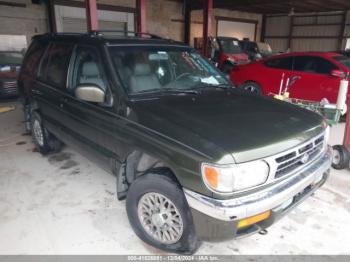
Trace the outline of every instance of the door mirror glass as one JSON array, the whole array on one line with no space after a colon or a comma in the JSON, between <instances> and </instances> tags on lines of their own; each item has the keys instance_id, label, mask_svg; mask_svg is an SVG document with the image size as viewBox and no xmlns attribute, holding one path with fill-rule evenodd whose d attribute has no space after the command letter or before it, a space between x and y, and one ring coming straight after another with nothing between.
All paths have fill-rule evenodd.
<instances>
[{"instance_id":1,"label":"door mirror glass","mask_svg":"<svg viewBox=\"0 0 350 262\"><path fill-rule=\"evenodd\" d=\"M345 78L345 73L341 70L331 70L331 71L330 75L334 77L341 78Z\"/></svg>"},{"instance_id":2,"label":"door mirror glass","mask_svg":"<svg viewBox=\"0 0 350 262\"><path fill-rule=\"evenodd\" d=\"M79 99L89 102L100 103L104 103L105 101L105 93L101 88L96 85L92 84L85 84L83 85L79 85L75 90L75 96Z\"/></svg>"}]
</instances>

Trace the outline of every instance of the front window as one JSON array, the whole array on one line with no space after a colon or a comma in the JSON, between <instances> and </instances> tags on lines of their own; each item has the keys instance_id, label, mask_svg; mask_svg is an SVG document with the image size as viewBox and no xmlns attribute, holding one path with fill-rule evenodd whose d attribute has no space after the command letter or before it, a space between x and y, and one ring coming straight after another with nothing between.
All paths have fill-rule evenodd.
<instances>
[{"instance_id":1,"label":"front window","mask_svg":"<svg viewBox=\"0 0 350 262\"><path fill-rule=\"evenodd\" d=\"M243 53L242 49L241 48L238 40L229 38L225 39L226 38L222 38L218 40L220 46L222 51L223 52L227 54L238 54Z\"/></svg>"},{"instance_id":2,"label":"front window","mask_svg":"<svg viewBox=\"0 0 350 262\"><path fill-rule=\"evenodd\" d=\"M259 49L261 53L266 54L271 54L272 52L272 50L269 44L267 43L262 42L258 42L257 44L258 48Z\"/></svg>"},{"instance_id":3,"label":"front window","mask_svg":"<svg viewBox=\"0 0 350 262\"><path fill-rule=\"evenodd\" d=\"M340 63L348 69L350 69L350 58L345 56L339 55L341 56L334 56L333 59L334 59L338 62Z\"/></svg>"},{"instance_id":4,"label":"front window","mask_svg":"<svg viewBox=\"0 0 350 262\"><path fill-rule=\"evenodd\" d=\"M221 87L229 84L228 80L212 65L205 59L194 51L187 48L167 48L141 47L129 48L111 47L110 52L115 69L128 93L133 94L158 91L181 91L207 87Z\"/></svg>"}]
</instances>

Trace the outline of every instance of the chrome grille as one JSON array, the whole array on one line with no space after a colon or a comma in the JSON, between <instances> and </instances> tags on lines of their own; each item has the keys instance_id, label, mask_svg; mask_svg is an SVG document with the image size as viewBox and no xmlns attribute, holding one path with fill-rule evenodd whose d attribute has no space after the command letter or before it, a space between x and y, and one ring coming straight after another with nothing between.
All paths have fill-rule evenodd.
<instances>
[{"instance_id":1,"label":"chrome grille","mask_svg":"<svg viewBox=\"0 0 350 262\"><path fill-rule=\"evenodd\" d=\"M315 159L322 151L324 147L324 135L323 135L311 141L294 150L276 158L274 160L277 166L275 173L275 178L280 178L309 163Z\"/></svg>"}]
</instances>

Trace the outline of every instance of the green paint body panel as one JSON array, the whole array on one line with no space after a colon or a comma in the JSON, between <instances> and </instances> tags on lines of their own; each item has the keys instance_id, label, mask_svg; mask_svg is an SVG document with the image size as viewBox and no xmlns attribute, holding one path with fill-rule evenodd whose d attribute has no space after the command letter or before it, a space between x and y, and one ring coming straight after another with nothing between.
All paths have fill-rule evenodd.
<instances>
[{"instance_id":1,"label":"green paint body panel","mask_svg":"<svg viewBox=\"0 0 350 262\"><path fill-rule=\"evenodd\" d=\"M97 46L103 60L107 77L110 81L110 85L114 102L112 106L101 106L76 99L73 94L62 89L53 87L36 79L32 87L31 99L35 100L41 113L46 127L64 142L84 152L90 152L110 171L115 160L119 164L124 162L129 154L135 151L144 152L160 160L173 171L182 186L199 193L221 199L232 198L233 195L226 194L225 196L213 194L203 183L200 172L202 162L222 164L240 163L258 159L273 155L294 147L323 132L321 116L289 104L266 97L259 97L233 89L228 90L211 88L204 89L197 94L140 95L129 97L121 87L113 70L106 46L109 44L98 38L78 38L71 37L57 37L59 41L71 41L75 46L79 44ZM181 44L159 40L146 40L150 46L160 44L172 46ZM25 77L23 72L20 82Z\"/></svg>"}]
</instances>

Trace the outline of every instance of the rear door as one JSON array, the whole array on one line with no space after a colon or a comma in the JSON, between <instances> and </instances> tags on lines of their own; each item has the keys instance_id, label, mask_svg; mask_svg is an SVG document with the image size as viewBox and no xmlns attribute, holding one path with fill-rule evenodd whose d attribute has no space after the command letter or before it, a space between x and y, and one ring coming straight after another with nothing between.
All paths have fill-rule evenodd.
<instances>
[{"instance_id":1,"label":"rear door","mask_svg":"<svg viewBox=\"0 0 350 262\"><path fill-rule=\"evenodd\" d=\"M65 124L64 119L63 104L65 100L68 67L73 48L73 45L69 43L58 43L54 42L49 45L40 63L37 81L35 83L32 93L39 106L40 111L45 125L50 131L60 137L60 132Z\"/></svg>"},{"instance_id":2,"label":"rear door","mask_svg":"<svg viewBox=\"0 0 350 262\"><path fill-rule=\"evenodd\" d=\"M335 69L339 69L336 65L329 61L324 58L316 56L296 56L294 62L294 69L293 73L291 77L289 91L291 97L296 98L309 100L316 101L320 101L324 98L327 98L330 102L335 103L339 86L340 80L341 79L331 76L331 71Z\"/></svg>"},{"instance_id":3,"label":"rear door","mask_svg":"<svg viewBox=\"0 0 350 262\"><path fill-rule=\"evenodd\" d=\"M286 57L282 57L272 58L263 62L262 61L263 70L255 73L259 75L259 80L258 82L261 86L264 92L264 94L269 95L270 93L277 94L279 93L281 85L282 83L282 87L281 91L285 90L284 89L287 78L291 76L292 72L293 56L288 56Z\"/></svg>"}]
</instances>

